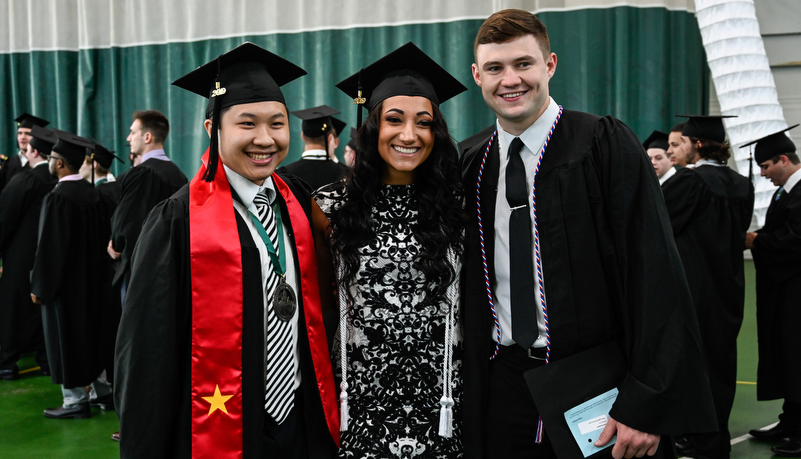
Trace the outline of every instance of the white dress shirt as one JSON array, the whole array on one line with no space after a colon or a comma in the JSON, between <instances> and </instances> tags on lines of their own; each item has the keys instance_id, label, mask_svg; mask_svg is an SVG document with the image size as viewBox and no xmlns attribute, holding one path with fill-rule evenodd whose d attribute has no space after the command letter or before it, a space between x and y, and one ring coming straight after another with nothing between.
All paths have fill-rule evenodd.
<instances>
[{"instance_id":1,"label":"white dress shirt","mask_svg":"<svg viewBox=\"0 0 801 459\"><path fill-rule=\"evenodd\" d=\"M263 297L264 317L264 351L265 369L267 365L267 297L266 293L268 273L272 271L273 267L266 244L263 241L248 211L256 213L256 208L253 203L254 197L263 189L265 189L271 206L274 203L277 195L272 178L268 177L261 186L257 185L229 168L223 165L228 180L232 188L243 202L233 201L234 207L244 220L259 251L261 262L261 273L263 289L265 293ZM301 297L296 278L294 254L291 248L291 243L287 235L288 231L287 217L282 215L282 224L286 263L286 270L285 277L286 281L294 290L298 298ZM301 375L298 363L299 358L298 341L298 312L297 308L291 322L292 335L292 344L294 351L295 380L294 385L295 391L301 384ZM241 203L248 203L246 207Z\"/></svg>"},{"instance_id":2,"label":"white dress shirt","mask_svg":"<svg viewBox=\"0 0 801 459\"><path fill-rule=\"evenodd\" d=\"M500 160L494 224L495 238L494 266L495 270L495 306L500 325L502 345L510 345L515 343L512 336L510 297L511 293L510 282L509 223L511 211L506 198L506 169L508 162L508 147L516 136L504 131L498 120L496 124L498 132L498 144ZM549 105L540 117L519 136L524 144L520 154L524 164L528 183L533 187L536 167L543 146L560 109L553 99L549 97ZM537 283L534 240L534 226L533 195L529 191L529 211L532 222L532 262L536 275L531 281L535 287L535 297L539 335L538 339L534 342L533 347L546 347L545 325ZM543 286L545 281L543 273Z\"/></svg>"},{"instance_id":3,"label":"white dress shirt","mask_svg":"<svg viewBox=\"0 0 801 459\"><path fill-rule=\"evenodd\" d=\"M789 193L792 189L801 179L801 169L799 169L790 176L787 180L783 186L785 191L785 193Z\"/></svg>"}]
</instances>

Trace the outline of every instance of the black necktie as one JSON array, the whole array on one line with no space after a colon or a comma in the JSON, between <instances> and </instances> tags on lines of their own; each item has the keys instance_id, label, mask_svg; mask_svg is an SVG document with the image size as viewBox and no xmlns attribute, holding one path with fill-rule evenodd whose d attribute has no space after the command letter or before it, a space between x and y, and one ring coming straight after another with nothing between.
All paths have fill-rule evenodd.
<instances>
[{"instance_id":1,"label":"black necktie","mask_svg":"<svg viewBox=\"0 0 801 459\"><path fill-rule=\"evenodd\" d=\"M511 210L509 233L511 303L512 321L512 337L517 344L526 349L532 346L538 335L532 253L532 240L529 194L533 187L527 182L525 168L519 153L524 143L516 136L509 148L509 160L506 170L506 197Z\"/></svg>"}]
</instances>

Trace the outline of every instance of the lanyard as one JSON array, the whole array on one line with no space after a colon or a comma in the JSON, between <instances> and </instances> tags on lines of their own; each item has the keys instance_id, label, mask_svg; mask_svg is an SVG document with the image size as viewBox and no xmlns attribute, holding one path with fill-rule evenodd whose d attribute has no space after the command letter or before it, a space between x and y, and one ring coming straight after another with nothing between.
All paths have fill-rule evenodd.
<instances>
[{"instance_id":1,"label":"lanyard","mask_svg":"<svg viewBox=\"0 0 801 459\"><path fill-rule=\"evenodd\" d=\"M262 223L255 214L249 210L248 206L246 206L233 188L231 186L231 193L233 198L245 207L260 236L267 248L275 273L282 277L284 276L286 268L285 249L284 244L281 213L280 208L276 203L271 206L275 215L278 238L279 249L277 254L275 248L271 240L265 230Z\"/></svg>"}]
</instances>

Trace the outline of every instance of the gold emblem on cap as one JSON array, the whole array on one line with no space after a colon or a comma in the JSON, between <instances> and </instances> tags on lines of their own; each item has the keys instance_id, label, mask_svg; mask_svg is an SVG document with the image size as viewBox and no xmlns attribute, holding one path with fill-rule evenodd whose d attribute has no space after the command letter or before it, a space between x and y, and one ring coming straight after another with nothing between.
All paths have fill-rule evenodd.
<instances>
[{"instance_id":1,"label":"gold emblem on cap","mask_svg":"<svg viewBox=\"0 0 801 459\"><path fill-rule=\"evenodd\" d=\"M362 98L362 90L359 90L358 93L358 97L353 99L354 100L354 104L365 104L366 102L366 100L363 96Z\"/></svg>"},{"instance_id":2,"label":"gold emblem on cap","mask_svg":"<svg viewBox=\"0 0 801 459\"><path fill-rule=\"evenodd\" d=\"M321 130L324 131L327 129L327 123L323 123L322 128Z\"/></svg>"},{"instance_id":3,"label":"gold emblem on cap","mask_svg":"<svg viewBox=\"0 0 801 459\"><path fill-rule=\"evenodd\" d=\"M220 96L225 94L227 90L223 86L221 89L220 83L218 80L216 83L215 81L216 89L212 91L212 97Z\"/></svg>"}]
</instances>

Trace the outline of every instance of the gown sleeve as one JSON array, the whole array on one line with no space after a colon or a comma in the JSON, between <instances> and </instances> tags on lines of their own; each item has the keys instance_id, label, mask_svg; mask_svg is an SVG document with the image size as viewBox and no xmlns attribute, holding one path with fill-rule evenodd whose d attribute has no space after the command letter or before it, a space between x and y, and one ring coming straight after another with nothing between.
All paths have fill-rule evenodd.
<instances>
[{"instance_id":1,"label":"gown sleeve","mask_svg":"<svg viewBox=\"0 0 801 459\"><path fill-rule=\"evenodd\" d=\"M608 270L618 273L612 287L616 290L618 317L624 329L625 343L624 349L629 366L628 373L619 388L620 393L610 415L617 420L640 431L659 434L675 434L714 430L716 425L711 395L703 368L698 329L681 260L676 247L661 190L649 160L634 134L623 124L612 118L605 118L599 125L595 153L595 162L603 181L602 187L614 252L614 267L608 264ZM672 180L682 182L680 172Z\"/></svg>"},{"instance_id":2,"label":"gown sleeve","mask_svg":"<svg viewBox=\"0 0 801 459\"><path fill-rule=\"evenodd\" d=\"M189 235L187 202L179 199L169 199L156 206L144 224L139 242L133 252L132 275L117 335L115 364L116 384L114 395L122 433L121 457L155 459L181 456L180 451L188 451L189 446L184 444L190 437L185 414L189 408L191 394L183 386L188 380L191 339L191 290L189 274Z\"/></svg>"}]
</instances>

